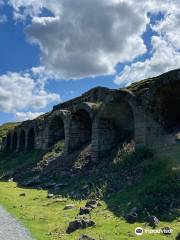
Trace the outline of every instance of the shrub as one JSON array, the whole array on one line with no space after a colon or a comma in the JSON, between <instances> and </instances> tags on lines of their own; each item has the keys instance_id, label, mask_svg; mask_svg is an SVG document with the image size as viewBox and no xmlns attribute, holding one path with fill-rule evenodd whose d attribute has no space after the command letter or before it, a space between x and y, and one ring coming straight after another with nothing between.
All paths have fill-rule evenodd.
<instances>
[{"instance_id":1,"label":"shrub","mask_svg":"<svg viewBox=\"0 0 180 240\"><path fill-rule=\"evenodd\" d=\"M119 168L126 167L130 167L135 166L145 160L149 158L152 158L154 154L153 152L154 151L149 148L145 146L134 146L134 144L131 143L127 144L126 144L118 151L116 156L114 160L114 164L116 165L116 169Z\"/></svg>"}]
</instances>

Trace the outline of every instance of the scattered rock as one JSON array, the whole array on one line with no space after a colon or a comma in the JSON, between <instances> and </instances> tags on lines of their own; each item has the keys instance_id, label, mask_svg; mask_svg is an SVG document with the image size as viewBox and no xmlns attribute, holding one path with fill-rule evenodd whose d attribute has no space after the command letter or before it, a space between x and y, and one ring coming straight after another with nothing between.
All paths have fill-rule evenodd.
<instances>
[{"instance_id":1,"label":"scattered rock","mask_svg":"<svg viewBox=\"0 0 180 240\"><path fill-rule=\"evenodd\" d=\"M135 212L136 214L138 210L137 207L133 207L130 212L133 213Z\"/></svg>"},{"instance_id":2,"label":"scattered rock","mask_svg":"<svg viewBox=\"0 0 180 240\"><path fill-rule=\"evenodd\" d=\"M136 212L132 212L128 213L125 217L126 221L129 223L135 223L138 217L138 216Z\"/></svg>"},{"instance_id":3,"label":"scattered rock","mask_svg":"<svg viewBox=\"0 0 180 240\"><path fill-rule=\"evenodd\" d=\"M151 216L148 218L148 222L150 226L154 227L158 226L160 222L156 216Z\"/></svg>"},{"instance_id":4,"label":"scattered rock","mask_svg":"<svg viewBox=\"0 0 180 240\"><path fill-rule=\"evenodd\" d=\"M21 196L25 197L26 195L26 193L20 193L19 196Z\"/></svg>"},{"instance_id":5,"label":"scattered rock","mask_svg":"<svg viewBox=\"0 0 180 240\"><path fill-rule=\"evenodd\" d=\"M180 141L180 132L179 132L175 135L176 141Z\"/></svg>"},{"instance_id":6,"label":"scattered rock","mask_svg":"<svg viewBox=\"0 0 180 240\"><path fill-rule=\"evenodd\" d=\"M95 239L83 234L83 235L80 236L79 240L95 240Z\"/></svg>"},{"instance_id":7,"label":"scattered rock","mask_svg":"<svg viewBox=\"0 0 180 240\"><path fill-rule=\"evenodd\" d=\"M73 204L68 204L70 205L66 205L64 208L64 210L67 210L75 208L75 205Z\"/></svg>"},{"instance_id":8,"label":"scattered rock","mask_svg":"<svg viewBox=\"0 0 180 240\"><path fill-rule=\"evenodd\" d=\"M55 202L66 202L68 200L64 198L57 198L56 197Z\"/></svg>"},{"instance_id":9,"label":"scattered rock","mask_svg":"<svg viewBox=\"0 0 180 240\"><path fill-rule=\"evenodd\" d=\"M39 197L36 197L32 199L34 200L34 201L39 199Z\"/></svg>"},{"instance_id":10,"label":"scattered rock","mask_svg":"<svg viewBox=\"0 0 180 240\"><path fill-rule=\"evenodd\" d=\"M49 194L48 193L47 198L54 198L56 196L53 194Z\"/></svg>"},{"instance_id":11,"label":"scattered rock","mask_svg":"<svg viewBox=\"0 0 180 240\"><path fill-rule=\"evenodd\" d=\"M92 210L92 208L90 207L81 207L80 210L79 215L89 214Z\"/></svg>"},{"instance_id":12,"label":"scattered rock","mask_svg":"<svg viewBox=\"0 0 180 240\"><path fill-rule=\"evenodd\" d=\"M164 235L171 235L173 230L169 227L165 227L161 229L163 230L162 231Z\"/></svg>"},{"instance_id":13,"label":"scattered rock","mask_svg":"<svg viewBox=\"0 0 180 240\"><path fill-rule=\"evenodd\" d=\"M75 220L83 220L86 219L84 220L89 219L87 215L77 215L75 218Z\"/></svg>"},{"instance_id":14,"label":"scattered rock","mask_svg":"<svg viewBox=\"0 0 180 240\"><path fill-rule=\"evenodd\" d=\"M85 206L86 207L92 208L93 209L98 207L98 201L96 200L91 200L87 202Z\"/></svg>"},{"instance_id":15,"label":"scattered rock","mask_svg":"<svg viewBox=\"0 0 180 240\"><path fill-rule=\"evenodd\" d=\"M178 240L180 240L180 232L179 232L175 239Z\"/></svg>"},{"instance_id":16,"label":"scattered rock","mask_svg":"<svg viewBox=\"0 0 180 240\"><path fill-rule=\"evenodd\" d=\"M12 178L8 179L8 182L13 182L14 180L15 179Z\"/></svg>"},{"instance_id":17,"label":"scattered rock","mask_svg":"<svg viewBox=\"0 0 180 240\"><path fill-rule=\"evenodd\" d=\"M80 218L73 221L69 223L69 225L66 231L68 234L73 232L79 229L83 229L97 225L96 224L95 222L89 219L82 217L84 218Z\"/></svg>"}]
</instances>

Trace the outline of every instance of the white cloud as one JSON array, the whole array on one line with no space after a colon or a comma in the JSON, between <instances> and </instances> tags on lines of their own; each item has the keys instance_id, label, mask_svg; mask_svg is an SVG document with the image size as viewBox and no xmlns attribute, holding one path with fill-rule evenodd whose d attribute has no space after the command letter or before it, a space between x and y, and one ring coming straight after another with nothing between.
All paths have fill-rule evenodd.
<instances>
[{"instance_id":1,"label":"white cloud","mask_svg":"<svg viewBox=\"0 0 180 240\"><path fill-rule=\"evenodd\" d=\"M122 63L129 62L115 80L116 84L128 84L146 77L151 77L173 68L179 67L180 31L180 0L137 0L85 0L55 0L51 1L45 0L9 0L14 9L15 16L24 19L29 15L32 17L32 22L26 30L27 36L31 42L39 45L41 49L41 59L42 67L33 69L45 80L49 77L60 78L81 78L91 76L103 75L116 73L116 67L118 63ZM141 62L133 59L147 52L142 37L149 22L148 14L154 14L160 12L166 17L156 25L151 26L157 34L151 39L153 48L152 53L152 57ZM51 14L43 18L41 14L44 8L48 9Z\"/></svg>"},{"instance_id":2,"label":"white cloud","mask_svg":"<svg viewBox=\"0 0 180 240\"><path fill-rule=\"evenodd\" d=\"M173 45L164 40L160 37L153 37L152 39L152 43L154 51L154 52L153 56L149 59L148 59L143 62L138 62L134 63L129 66L126 66L120 75L115 78L115 83L124 85L128 85L132 83L133 82L141 80L150 77L156 76L164 72L175 69L180 67L180 53L176 51L176 50L173 46Z\"/></svg>"},{"instance_id":3,"label":"white cloud","mask_svg":"<svg viewBox=\"0 0 180 240\"><path fill-rule=\"evenodd\" d=\"M165 19L161 21L158 25L153 27L153 29L162 35L167 41L172 43L173 44L175 48L180 49L180 27L179 29L180 23L180 10L178 9L174 9L169 12L169 13L165 18ZM179 5L180 7L180 4Z\"/></svg>"},{"instance_id":4,"label":"white cloud","mask_svg":"<svg viewBox=\"0 0 180 240\"><path fill-rule=\"evenodd\" d=\"M164 72L175 69L180 67L180 30L179 26L180 22L180 11L178 7L180 7L180 2L172 1L168 8L164 8L164 13L165 17L155 25L151 26L153 30L157 32L157 36L153 36L151 40L152 46L152 55L150 58L143 61L138 61L129 65L124 67L123 71L114 79L115 83L124 85L128 85L133 82L146 78L156 76Z\"/></svg>"},{"instance_id":5,"label":"white cloud","mask_svg":"<svg viewBox=\"0 0 180 240\"><path fill-rule=\"evenodd\" d=\"M60 101L60 97L56 94L46 92L43 86L39 82L39 81L33 79L29 73L20 73L10 72L8 73L0 76L0 111L2 111L11 113L15 113L25 109L31 109L36 110L45 108L48 104L55 102Z\"/></svg>"},{"instance_id":6,"label":"white cloud","mask_svg":"<svg viewBox=\"0 0 180 240\"><path fill-rule=\"evenodd\" d=\"M26 32L30 41L39 45L42 52L41 60L48 73L53 75L58 78L81 78L91 76L110 74L114 74L116 65L120 62L131 61L139 55L145 53L146 49L141 36L145 29L149 19L130 3L126 1L104 0L75 0L50 1L42 0L35 4L36 1L10 0L14 8L16 13L21 14L20 7L25 7L24 16L28 12L32 17L32 24L27 28ZM52 11L52 16L46 17L40 17L39 13L44 7Z\"/></svg>"},{"instance_id":7,"label":"white cloud","mask_svg":"<svg viewBox=\"0 0 180 240\"><path fill-rule=\"evenodd\" d=\"M21 122L21 121L30 120L34 119L43 114L45 113L43 112L15 112L15 115L16 121Z\"/></svg>"}]
</instances>

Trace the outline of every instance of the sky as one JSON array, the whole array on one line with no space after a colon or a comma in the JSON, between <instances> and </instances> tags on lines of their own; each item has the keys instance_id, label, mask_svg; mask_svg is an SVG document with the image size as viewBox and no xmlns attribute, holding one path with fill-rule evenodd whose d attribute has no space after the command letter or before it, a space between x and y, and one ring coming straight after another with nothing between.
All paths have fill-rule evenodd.
<instances>
[{"instance_id":1,"label":"sky","mask_svg":"<svg viewBox=\"0 0 180 240\"><path fill-rule=\"evenodd\" d=\"M41 114L51 110L54 105L80 95L84 92L94 87L101 86L112 88L120 88L142 79L152 77L173 69L179 68L180 64L180 0L174 0L69 0L0 0L0 124L13 121L21 121L34 118Z\"/></svg>"}]
</instances>

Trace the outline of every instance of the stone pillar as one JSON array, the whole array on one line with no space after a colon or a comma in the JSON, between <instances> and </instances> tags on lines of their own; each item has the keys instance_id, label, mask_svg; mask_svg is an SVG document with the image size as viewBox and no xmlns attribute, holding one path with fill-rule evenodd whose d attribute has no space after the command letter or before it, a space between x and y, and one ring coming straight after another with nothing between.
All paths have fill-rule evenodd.
<instances>
[{"instance_id":1,"label":"stone pillar","mask_svg":"<svg viewBox=\"0 0 180 240\"><path fill-rule=\"evenodd\" d=\"M12 130L11 134L11 138L10 151L14 150L13 149L13 136L14 132Z\"/></svg>"},{"instance_id":2,"label":"stone pillar","mask_svg":"<svg viewBox=\"0 0 180 240\"><path fill-rule=\"evenodd\" d=\"M96 162L105 156L111 151L115 144L116 140L116 136L115 131L113 127L113 125L109 119L101 119L100 122L96 119L94 122L92 132L92 161Z\"/></svg>"},{"instance_id":3,"label":"stone pillar","mask_svg":"<svg viewBox=\"0 0 180 240\"><path fill-rule=\"evenodd\" d=\"M139 145L145 145L146 143L146 126L147 128L146 123L147 125L146 120L146 113L144 109L140 106L136 106L135 108L134 106L134 139L136 144Z\"/></svg>"},{"instance_id":4,"label":"stone pillar","mask_svg":"<svg viewBox=\"0 0 180 240\"><path fill-rule=\"evenodd\" d=\"M92 121L88 113L84 110L79 110L81 111L76 112L71 115L69 124L68 129L69 127L68 133L70 140L68 145L69 151L73 151L78 149L82 147L82 146L91 142L92 128Z\"/></svg>"},{"instance_id":5,"label":"stone pillar","mask_svg":"<svg viewBox=\"0 0 180 240\"><path fill-rule=\"evenodd\" d=\"M17 153L20 149L20 128L17 132L17 146L16 151Z\"/></svg>"},{"instance_id":6,"label":"stone pillar","mask_svg":"<svg viewBox=\"0 0 180 240\"><path fill-rule=\"evenodd\" d=\"M165 135L166 135L165 131L161 125L152 118L153 117L147 114L146 119L146 123L147 127L146 132L146 144L149 146L151 146L156 148L165 144L166 143L166 139Z\"/></svg>"},{"instance_id":7,"label":"stone pillar","mask_svg":"<svg viewBox=\"0 0 180 240\"><path fill-rule=\"evenodd\" d=\"M64 123L65 136L64 151L64 155L67 156L70 152L70 140L71 142L70 135L70 119L68 116L66 120Z\"/></svg>"}]
</instances>

